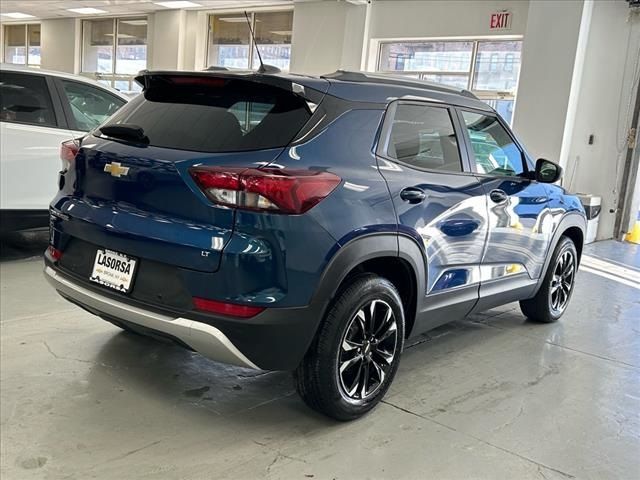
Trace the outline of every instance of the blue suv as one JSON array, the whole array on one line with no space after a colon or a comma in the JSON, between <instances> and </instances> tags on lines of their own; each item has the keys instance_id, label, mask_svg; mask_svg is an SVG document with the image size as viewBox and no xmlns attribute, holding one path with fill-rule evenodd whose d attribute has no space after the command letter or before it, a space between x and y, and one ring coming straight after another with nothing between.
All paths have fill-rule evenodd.
<instances>
[{"instance_id":1,"label":"blue suv","mask_svg":"<svg viewBox=\"0 0 640 480\"><path fill-rule=\"evenodd\" d=\"M469 92L405 78L343 71L321 77L249 72L182 72L142 71L137 78L144 92L80 141L63 143L59 192L50 205L50 245L45 254L45 277L64 298L126 330L170 339L213 360L264 370L293 370L298 392L309 406L339 420L353 419L372 409L386 393L396 373L405 340L447 322L509 302L519 301L525 315L533 321L553 322L563 314L570 299L583 244L586 217L579 201L556 184L561 168L544 158L534 162L496 112Z\"/></svg>"}]
</instances>

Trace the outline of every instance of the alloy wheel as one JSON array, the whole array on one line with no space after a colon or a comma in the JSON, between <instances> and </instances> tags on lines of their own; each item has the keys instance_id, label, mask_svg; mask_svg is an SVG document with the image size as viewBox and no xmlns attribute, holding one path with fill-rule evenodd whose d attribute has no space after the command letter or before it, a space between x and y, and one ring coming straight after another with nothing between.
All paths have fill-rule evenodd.
<instances>
[{"instance_id":1,"label":"alloy wheel","mask_svg":"<svg viewBox=\"0 0 640 480\"><path fill-rule=\"evenodd\" d=\"M576 268L576 264L574 256L572 252L568 250L561 254L556 264L552 278L549 293L549 300L551 309L554 314L559 314L563 312L567 305L574 282Z\"/></svg>"},{"instance_id":2,"label":"alloy wheel","mask_svg":"<svg viewBox=\"0 0 640 480\"><path fill-rule=\"evenodd\" d=\"M360 308L350 321L343 336L338 355L338 376L342 394L349 399L358 401L365 400L373 396L380 388L389 374L398 353L398 337L396 317L390 305L383 300L373 300Z\"/></svg>"}]
</instances>

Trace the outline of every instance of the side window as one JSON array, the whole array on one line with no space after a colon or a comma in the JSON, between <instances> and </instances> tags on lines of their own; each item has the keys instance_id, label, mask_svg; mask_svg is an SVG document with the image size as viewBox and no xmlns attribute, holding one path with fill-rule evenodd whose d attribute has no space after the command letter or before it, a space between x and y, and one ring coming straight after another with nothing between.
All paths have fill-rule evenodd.
<instances>
[{"instance_id":1,"label":"side window","mask_svg":"<svg viewBox=\"0 0 640 480\"><path fill-rule=\"evenodd\" d=\"M88 131L98 126L125 104L125 101L105 91L91 85L72 81L62 80L64 91L69 103L72 114L75 121L77 130Z\"/></svg>"},{"instance_id":2,"label":"side window","mask_svg":"<svg viewBox=\"0 0 640 480\"><path fill-rule=\"evenodd\" d=\"M517 176L524 172L522 152L495 117L472 112L464 111L462 113L469 135L475 158L476 169L478 173L499 176Z\"/></svg>"},{"instance_id":3,"label":"side window","mask_svg":"<svg viewBox=\"0 0 640 480\"><path fill-rule=\"evenodd\" d=\"M48 87L44 76L6 72L0 72L0 121L12 122L43 126L55 127L57 124Z\"/></svg>"},{"instance_id":4,"label":"side window","mask_svg":"<svg viewBox=\"0 0 640 480\"><path fill-rule=\"evenodd\" d=\"M453 125L448 109L424 105L408 104L400 104L396 105L386 153L389 157L418 168L424 169L455 172L462 172L460 155Z\"/></svg>"}]
</instances>

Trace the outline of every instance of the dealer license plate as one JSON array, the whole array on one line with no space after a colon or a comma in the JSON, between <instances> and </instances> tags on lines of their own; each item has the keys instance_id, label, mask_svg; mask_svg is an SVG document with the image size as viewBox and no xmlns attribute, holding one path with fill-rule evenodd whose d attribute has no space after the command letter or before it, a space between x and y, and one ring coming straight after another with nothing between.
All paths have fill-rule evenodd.
<instances>
[{"instance_id":1,"label":"dealer license plate","mask_svg":"<svg viewBox=\"0 0 640 480\"><path fill-rule=\"evenodd\" d=\"M131 289L137 261L130 257L121 253L106 249L98 249L96 255L93 269L90 280L123 293L128 293Z\"/></svg>"}]
</instances>

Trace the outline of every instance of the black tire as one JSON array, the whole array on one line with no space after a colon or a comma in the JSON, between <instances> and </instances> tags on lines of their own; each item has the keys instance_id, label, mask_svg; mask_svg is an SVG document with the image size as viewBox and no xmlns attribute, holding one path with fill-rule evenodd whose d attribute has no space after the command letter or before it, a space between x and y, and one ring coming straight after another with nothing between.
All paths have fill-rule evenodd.
<instances>
[{"instance_id":1,"label":"black tire","mask_svg":"<svg viewBox=\"0 0 640 480\"><path fill-rule=\"evenodd\" d=\"M308 406L317 411L340 421L353 420L365 414L377 405L386 393L397 371L404 343L405 320L401 299L394 285L384 278L368 274L357 277L339 294L327 313L312 344L294 375L297 391ZM342 372L338 364L343 366Z\"/></svg>"},{"instance_id":2,"label":"black tire","mask_svg":"<svg viewBox=\"0 0 640 480\"><path fill-rule=\"evenodd\" d=\"M570 238L563 236L558 243L554 252L541 286L537 294L531 299L520 301L520 308L524 315L530 320L543 323L552 323L557 321L565 312L574 289L578 260L577 251L574 243ZM558 268L563 267L560 264L563 258L571 258L572 263L569 267L571 281L567 289L561 276L562 285L560 294L563 295L561 308L554 308L554 300L556 297L551 296L558 283L554 278L557 278Z\"/></svg>"}]
</instances>

